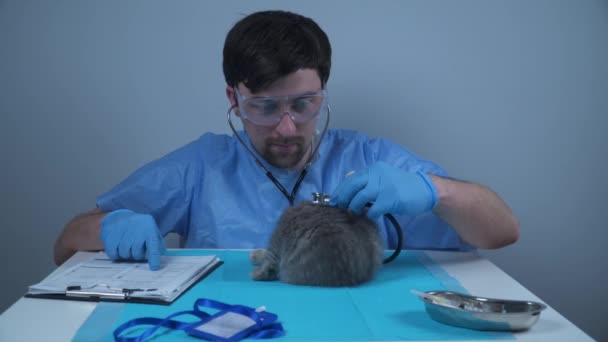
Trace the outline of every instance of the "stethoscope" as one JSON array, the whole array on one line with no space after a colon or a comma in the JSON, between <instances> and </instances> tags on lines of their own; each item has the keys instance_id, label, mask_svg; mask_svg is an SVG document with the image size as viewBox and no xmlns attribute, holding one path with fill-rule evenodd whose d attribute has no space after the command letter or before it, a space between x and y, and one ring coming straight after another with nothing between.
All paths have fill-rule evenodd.
<instances>
[{"instance_id":1,"label":"stethoscope","mask_svg":"<svg viewBox=\"0 0 608 342\"><path fill-rule=\"evenodd\" d=\"M318 150L329 125L331 110L329 104L326 104L327 110L327 116L325 124L316 144L296 182L290 194L283 186L255 155L240 136L233 125L231 118L231 112L238 106L234 105L228 109L227 116L228 122L231 129L240 142L254 159L257 165L264 170L266 175L284 195L292 207L294 204L296 194L307 172L308 167L312 164L312 161ZM311 146L315 143L312 140Z\"/></svg>"},{"instance_id":2,"label":"stethoscope","mask_svg":"<svg viewBox=\"0 0 608 342\"><path fill-rule=\"evenodd\" d=\"M323 138L328 128L331 114L331 109L329 104L326 104L327 112L327 117L322 131L314 148L290 193L284 187L264 165L256 156L238 133L233 124L231 118L231 114L238 105L234 105L229 108L227 112L227 120L232 131L237 139L253 158L258 166L263 169L266 175L282 193L286 197L290 204L290 207L294 205L296 194L303 180L307 173L307 169L311 164L321 144ZM392 255L384 259L383 263L386 264L394 260L400 253L402 247L403 239L401 227L393 216L389 213L385 214L385 215L393 225L396 231L398 237L397 246ZM313 203L323 205L329 205L329 195L317 193L313 193ZM322 198L323 202L318 202L318 198Z\"/></svg>"}]
</instances>

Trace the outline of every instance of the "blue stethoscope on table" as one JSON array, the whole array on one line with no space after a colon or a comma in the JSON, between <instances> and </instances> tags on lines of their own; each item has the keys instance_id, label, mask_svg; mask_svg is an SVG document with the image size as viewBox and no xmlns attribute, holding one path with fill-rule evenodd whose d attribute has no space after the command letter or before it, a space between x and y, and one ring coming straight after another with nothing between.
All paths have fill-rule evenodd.
<instances>
[{"instance_id":1,"label":"blue stethoscope on table","mask_svg":"<svg viewBox=\"0 0 608 342\"><path fill-rule=\"evenodd\" d=\"M234 126L231 119L231 114L238 105L232 105L227 112L227 121L232 131L241 144L254 159L257 165L264 171L266 175L282 193L290 203L290 207L294 205L295 197L298 190L307 172L308 167L310 166L321 144L322 139L327 131L331 114L331 109L329 103L324 103L327 110L327 118L321 133L318 137L316 145L312 151L290 194L285 188L273 175L256 156L246 143L240 136ZM397 234L397 246L393 254L385 259L382 263L386 264L394 260L400 253L403 243L403 234L400 226L394 217L390 213L384 214L392 224ZM313 193L313 203L323 205L329 205L329 194ZM318 201L320 197L323 201Z\"/></svg>"}]
</instances>

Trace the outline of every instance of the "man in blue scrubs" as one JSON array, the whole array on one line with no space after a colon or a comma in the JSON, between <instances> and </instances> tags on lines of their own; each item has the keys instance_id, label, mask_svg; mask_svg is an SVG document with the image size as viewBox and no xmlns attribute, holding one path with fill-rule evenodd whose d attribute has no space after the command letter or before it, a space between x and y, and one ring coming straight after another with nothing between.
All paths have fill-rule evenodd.
<instances>
[{"instance_id":1,"label":"man in blue scrubs","mask_svg":"<svg viewBox=\"0 0 608 342\"><path fill-rule=\"evenodd\" d=\"M516 242L519 234L519 223L509 208L494 192L482 185L450 179L438 165L420 158L401 146L381 138L371 138L361 133L343 130L328 130L323 136L317 129L329 109L326 88L331 66L331 48L327 36L313 20L293 13L278 11L266 11L252 14L240 20L229 32L225 41L223 68L227 84L226 93L234 120L241 120L244 130L235 135L220 135L209 133L173 152L142 167L112 189L96 198L97 208L74 218L66 226L55 244L55 262L60 265L78 250L105 250L112 259L148 260L151 269L158 270L164 249L163 237L170 232L180 234L183 248L258 248L266 245L281 213L290 205L310 199L312 191L331 194L332 204L360 213L366 204L372 204L365 214L378 222L387 248L396 248L396 235L383 214L390 213L398 220L406 237L404 248L466 250L474 248L498 248Z\"/></svg>"}]
</instances>

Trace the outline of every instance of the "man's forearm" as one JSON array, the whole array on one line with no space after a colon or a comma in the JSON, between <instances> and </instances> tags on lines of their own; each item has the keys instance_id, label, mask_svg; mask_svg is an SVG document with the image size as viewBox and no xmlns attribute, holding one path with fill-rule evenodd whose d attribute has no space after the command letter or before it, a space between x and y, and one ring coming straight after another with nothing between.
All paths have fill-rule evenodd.
<instances>
[{"instance_id":1,"label":"man's forearm","mask_svg":"<svg viewBox=\"0 0 608 342\"><path fill-rule=\"evenodd\" d=\"M55 242L54 255L55 264L60 265L78 251L98 251L104 249L100 236L100 230L101 222L107 213L103 212L99 209L95 209L86 213L77 216L69 222Z\"/></svg>"},{"instance_id":2,"label":"man's forearm","mask_svg":"<svg viewBox=\"0 0 608 342\"><path fill-rule=\"evenodd\" d=\"M519 237L519 222L511 210L499 197L495 192L479 184L464 182L431 175L430 176L437 189L439 200L433 212L454 227L464 241L479 248L492 249L507 246L517 241Z\"/></svg>"}]
</instances>

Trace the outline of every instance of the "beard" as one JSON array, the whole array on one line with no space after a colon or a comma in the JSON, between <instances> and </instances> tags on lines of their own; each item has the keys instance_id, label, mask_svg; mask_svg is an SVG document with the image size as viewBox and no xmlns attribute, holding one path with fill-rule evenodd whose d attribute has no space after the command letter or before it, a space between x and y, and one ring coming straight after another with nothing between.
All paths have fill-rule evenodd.
<instances>
[{"instance_id":1,"label":"beard","mask_svg":"<svg viewBox=\"0 0 608 342\"><path fill-rule=\"evenodd\" d=\"M310 143L307 144L303 137L292 137L294 138L277 139L267 138L264 144L264 149L262 155L270 164L276 167L290 169L296 168L301 161L306 157L310 149Z\"/></svg>"}]
</instances>

